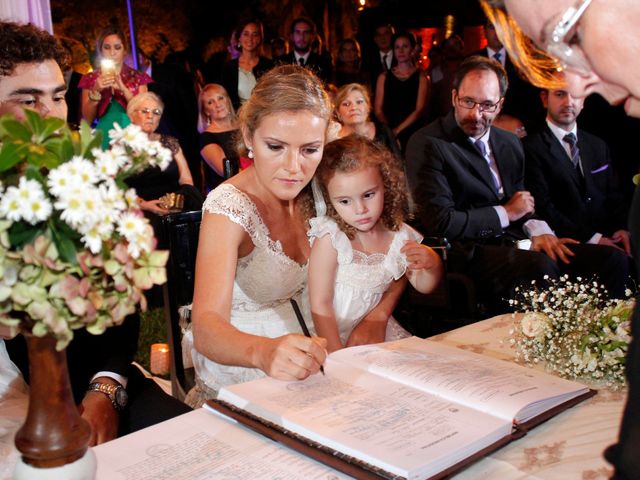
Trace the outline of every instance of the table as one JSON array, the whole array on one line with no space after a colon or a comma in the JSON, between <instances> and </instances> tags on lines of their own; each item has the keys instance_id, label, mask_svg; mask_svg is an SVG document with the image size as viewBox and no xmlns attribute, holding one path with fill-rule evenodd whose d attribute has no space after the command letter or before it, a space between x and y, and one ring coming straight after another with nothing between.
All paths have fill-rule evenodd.
<instances>
[{"instance_id":1,"label":"table","mask_svg":"<svg viewBox=\"0 0 640 480\"><path fill-rule=\"evenodd\" d=\"M604 480L610 478L612 469L602 457L602 451L616 439L626 396L626 391L600 390L597 395L555 417L531 431L524 437L491 454L453 477L457 480L499 479L504 480ZM508 336L513 320L511 315L503 315L482 321L433 337L437 341L463 349L505 360L513 360L514 354L508 343ZM9 388L2 383L2 347L0 347L0 472L0 479L10 478L17 455L12 442L13 434L22 422L26 409L26 390L17 377ZM141 452L148 452L150 446L160 435L179 423L184 424L199 415L193 415L177 421L171 420L155 426L111 442L94 449L99 463L99 477L105 466L112 464L119 451L130 451L132 445L137 445ZM304 468L314 469L318 464L305 464ZM321 478L332 478L323 473Z\"/></svg>"}]
</instances>

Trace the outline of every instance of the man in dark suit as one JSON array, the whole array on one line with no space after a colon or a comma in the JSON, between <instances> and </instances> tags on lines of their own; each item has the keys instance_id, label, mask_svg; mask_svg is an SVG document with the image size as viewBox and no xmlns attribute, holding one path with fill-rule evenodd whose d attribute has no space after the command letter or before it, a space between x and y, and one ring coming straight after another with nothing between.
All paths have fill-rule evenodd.
<instances>
[{"instance_id":1,"label":"man in dark suit","mask_svg":"<svg viewBox=\"0 0 640 480\"><path fill-rule=\"evenodd\" d=\"M508 84L505 70L497 61L481 56L472 56L462 62L454 77L452 95L453 111L415 133L409 142L406 155L408 180L413 192L420 227L426 235L447 237L453 244L449 265L451 270L465 273L474 279L482 300L494 314L509 308L503 301L512 297L514 287L531 281L557 278L562 272L589 278L597 274L613 295L623 295L624 281L619 280L619 271L628 264L624 253L614 247L579 244L575 239L556 237L545 222L534 218L535 199L524 187L524 155L521 143L515 135L491 126L502 105ZM530 249L519 249L514 245L528 237L531 241Z\"/></svg>"},{"instance_id":2,"label":"man in dark suit","mask_svg":"<svg viewBox=\"0 0 640 480\"><path fill-rule=\"evenodd\" d=\"M376 48L371 50L363 59L363 70L367 72L370 76L371 94L371 98L374 99L377 82L380 73L390 70L393 62L393 49L392 40L395 30L393 26L387 23L382 23L375 26L373 40Z\"/></svg>"},{"instance_id":3,"label":"man in dark suit","mask_svg":"<svg viewBox=\"0 0 640 480\"><path fill-rule=\"evenodd\" d=\"M290 42L293 46L293 51L278 58L279 63L297 64L312 69L326 84L332 80L333 68L331 57L327 54L312 51L312 44L317 32L315 23L308 18L304 17L299 17L293 20L290 35Z\"/></svg>"},{"instance_id":4,"label":"man in dark suit","mask_svg":"<svg viewBox=\"0 0 640 480\"><path fill-rule=\"evenodd\" d=\"M537 212L558 235L574 238L582 242L619 247L629 256L630 248L629 232L625 229L628 212L613 169L608 147L603 140L577 128L577 118L583 107L584 99L574 97L565 89L543 90L540 95L547 112L546 123L540 132L530 135L523 140L526 158L525 171L525 184L537 200Z\"/></svg>"},{"instance_id":5,"label":"man in dark suit","mask_svg":"<svg viewBox=\"0 0 640 480\"><path fill-rule=\"evenodd\" d=\"M522 78L509 58L505 49L497 35L494 25L490 22L486 22L484 26L484 32L487 43L486 47L474 53L476 55L482 55L499 61L507 73L509 87L505 95L501 113L515 117L523 123L527 131L537 130L542 124L541 120L544 115L544 110L538 100L538 89Z\"/></svg>"},{"instance_id":6,"label":"man in dark suit","mask_svg":"<svg viewBox=\"0 0 640 480\"><path fill-rule=\"evenodd\" d=\"M110 328L103 335L95 336L83 329L74 331L74 338L67 348L67 359L74 398L82 411L82 417L90 423L93 432L91 444L98 444L134 430L142 428L190 410L187 406L167 395L152 381L148 379L131 363L138 344L139 320L138 315L131 315L119 326ZM65 52L51 35L31 25L20 25L8 22L0 22L0 49L3 53L3 62L0 71L0 115L12 114L19 119L23 117L25 108L35 109L41 115L66 119L67 109L64 97L66 88L61 68L65 62ZM19 367L28 383L28 360L24 338L20 335L5 342L11 360ZM128 405L124 400L123 390L127 392L129 397Z\"/></svg>"}]
</instances>

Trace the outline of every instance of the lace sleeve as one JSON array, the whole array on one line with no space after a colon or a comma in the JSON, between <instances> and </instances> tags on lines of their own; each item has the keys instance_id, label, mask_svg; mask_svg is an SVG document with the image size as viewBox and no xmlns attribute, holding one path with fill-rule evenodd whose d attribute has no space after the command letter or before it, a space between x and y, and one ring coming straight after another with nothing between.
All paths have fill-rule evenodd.
<instances>
[{"instance_id":1,"label":"lace sleeve","mask_svg":"<svg viewBox=\"0 0 640 480\"><path fill-rule=\"evenodd\" d=\"M203 212L222 215L228 218L233 222L241 226L250 236L255 245L265 245L268 241L268 232L259 214L255 205L247 195L235 187L229 184L222 184L209 193L203 205Z\"/></svg>"},{"instance_id":2,"label":"lace sleeve","mask_svg":"<svg viewBox=\"0 0 640 480\"><path fill-rule=\"evenodd\" d=\"M326 235L330 235L332 243L338 254L338 264L346 264L351 262L353 257L353 251L349 238L339 228L337 224L331 217L325 216L310 218L310 228L307 234L310 238L311 245L316 238L320 238Z\"/></svg>"},{"instance_id":3,"label":"lace sleeve","mask_svg":"<svg viewBox=\"0 0 640 480\"><path fill-rule=\"evenodd\" d=\"M403 224L395 235L390 248L389 253L386 257L384 263L385 267L393 276L396 281L406 273L407 263L406 256L399 251L407 240L413 240L419 243L422 241L423 237L421 234L411 227L406 224Z\"/></svg>"}]
</instances>

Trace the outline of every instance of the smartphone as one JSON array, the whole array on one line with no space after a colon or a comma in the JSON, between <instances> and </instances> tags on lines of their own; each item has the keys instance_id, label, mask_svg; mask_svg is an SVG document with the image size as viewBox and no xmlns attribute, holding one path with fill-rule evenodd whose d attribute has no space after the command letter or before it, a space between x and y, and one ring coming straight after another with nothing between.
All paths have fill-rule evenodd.
<instances>
[{"instance_id":1,"label":"smartphone","mask_svg":"<svg viewBox=\"0 0 640 480\"><path fill-rule=\"evenodd\" d=\"M111 76L115 74L115 64L113 60L109 59L102 59L101 62L101 71L103 75Z\"/></svg>"}]
</instances>

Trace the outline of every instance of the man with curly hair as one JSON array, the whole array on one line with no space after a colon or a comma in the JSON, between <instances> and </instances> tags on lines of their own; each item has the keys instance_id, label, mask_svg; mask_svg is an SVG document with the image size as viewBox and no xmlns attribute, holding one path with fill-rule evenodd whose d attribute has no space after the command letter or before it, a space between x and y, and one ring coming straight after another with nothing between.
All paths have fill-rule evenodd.
<instances>
[{"instance_id":1,"label":"man with curly hair","mask_svg":"<svg viewBox=\"0 0 640 480\"><path fill-rule=\"evenodd\" d=\"M186 405L164 393L156 383L144 377L143 373L132 364L138 341L140 317L137 313L126 318L122 325L110 328L101 335L93 335L83 329L74 332L74 338L67 348L67 359L72 390L75 400L92 429L91 445L95 445L184 413L190 410ZM0 115L12 114L19 119L24 119L24 109L34 110L44 117L67 118L67 109L65 98L66 87L61 69L66 64L66 52L50 34L31 25L21 25L9 22L0 22ZM29 382L27 350L23 336L19 335L5 342L8 354Z\"/></svg>"},{"instance_id":2,"label":"man with curly hair","mask_svg":"<svg viewBox=\"0 0 640 480\"><path fill-rule=\"evenodd\" d=\"M32 25L22 25L10 22L0 22L0 115L11 113L20 119L24 117L24 109L33 109L45 117L50 116L66 119L67 113L65 94L67 89L61 69L66 65L67 55L63 47L48 33Z\"/></svg>"}]
</instances>

